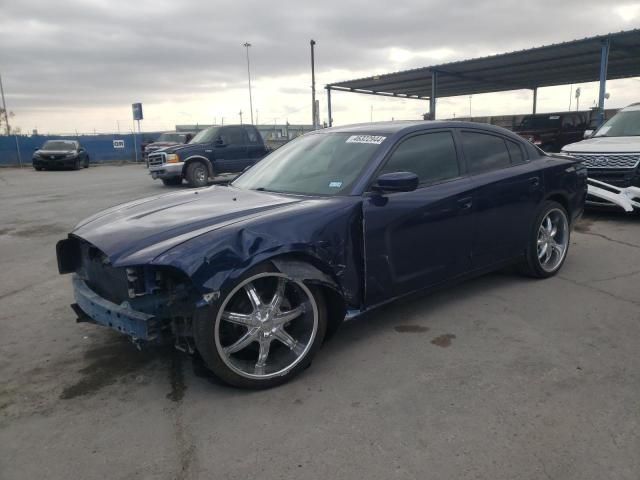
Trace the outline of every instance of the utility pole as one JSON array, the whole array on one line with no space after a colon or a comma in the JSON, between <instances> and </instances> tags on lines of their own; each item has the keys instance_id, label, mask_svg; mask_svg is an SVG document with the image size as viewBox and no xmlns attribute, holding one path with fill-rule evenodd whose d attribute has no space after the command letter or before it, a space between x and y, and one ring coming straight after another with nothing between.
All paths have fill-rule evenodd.
<instances>
[{"instance_id":1,"label":"utility pole","mask_svg":"<svg viewBox=\"0 0 640 480\"><path fill-rule=\"evenodd\" d=\"M253 115L252 98L251 83L250 66L249 51L249 47L251 47L251 44L249 42L245 42L243 45L246 49L247 68L248 76L249 99L250 101L250 112L251 124L253 124Z\"/></svg>"},{"instance_id":2,"label":"utility pole","mask_svg":"<svg viewBox=\"0 0 640 480\"><path fill-rule=\"evenodd\" d=\"M313 130L317 129L317 124L316 120L317 116L316 114L315 85L315 66L314 49L316 42L312 39L310 40L311 62L312 88L312 120Z\"/></svg>"},{"instance_id":3,"label":"utility pole","mask_svg":"<svg viewBox=\"0 0 640 480\"><path fill-rule=\"evenodd\" d=\"M241 126L242 124L242 110L240 110L239 113L240 121Z\"/></svg>"},{"instance_id":4,"label":"utility pole","mask_svg":"<svg viewBox=\"0 0 640 480\"><path fill-rule=\"evenodd\" d=\"M2 105L4 113L6 128L6 133L8 137L10 134L10 126L8 118L8 113L6 105L3 87L1 75L0 78L0 92L2 101Z\"/></svg>"}]
</instances>

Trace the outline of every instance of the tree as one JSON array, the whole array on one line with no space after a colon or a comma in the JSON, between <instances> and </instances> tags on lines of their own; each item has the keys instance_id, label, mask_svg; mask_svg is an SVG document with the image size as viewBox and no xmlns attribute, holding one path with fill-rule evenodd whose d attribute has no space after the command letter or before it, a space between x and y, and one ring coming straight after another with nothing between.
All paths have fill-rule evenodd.
<instances>
[{"instance_id":1,"label":"tree","mask_svg":"<svg viewBox=\"0 0 640 480\"><path fill-rule=\"evenodd\" d=\"M0 107L0 130L5 129L7 135L11 134L10 133L9 126L6 122L5 109ZM14 112L10 111L8 111L7 115L9 118L13 118L15 116Z\"/></svg>"}]
</instances>

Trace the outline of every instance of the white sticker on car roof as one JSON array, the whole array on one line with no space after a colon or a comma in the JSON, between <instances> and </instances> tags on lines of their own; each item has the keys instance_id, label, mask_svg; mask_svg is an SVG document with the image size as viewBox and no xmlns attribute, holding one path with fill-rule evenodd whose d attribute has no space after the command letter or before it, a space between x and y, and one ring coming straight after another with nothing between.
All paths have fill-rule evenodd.
<instances>
[{"instance_id":1,"label":"white sticker on car roof","mask_svg":"<svg viewBox=\"0 0 640 480\"><path fill-rule=\"evenodd\" d=\"M354 143L375 144L380 144L387 138L384 136L362 135L353 135L347 138L346 143Z\"/></svg>"}]
</instances>

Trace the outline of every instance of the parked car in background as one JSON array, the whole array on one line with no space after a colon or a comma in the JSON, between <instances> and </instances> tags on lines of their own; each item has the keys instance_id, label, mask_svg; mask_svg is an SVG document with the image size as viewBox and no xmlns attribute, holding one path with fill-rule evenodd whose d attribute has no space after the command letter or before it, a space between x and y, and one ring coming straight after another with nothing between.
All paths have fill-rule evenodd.
<instances>
[{"instance_id":1,"label":"parked car in background","mask_svg":"<svg viewBox=\"0 0 640 480\"><path fill-rule=\"evenodd\" d=\"M563 112L559 113L535 114L523 116L521 123L513 130L518 134L544 150L550 152L559 152L564 145L578 141L584 138L584 134L589 122L590 116L590 112Z\"/></svg>"},{"instance_id":2,"label":"parked car in background","mask_svg":"<svg viewBox=\"0 0 640 480\"><path fill-rule=\"evenodd\" d=\"M165 132L160 135L157 140L149 143L144 146L144 157L147 161L149 154L170 146L186 144L193 138L195 132L177 132Z\"/></svg>"},{"instance_id":3,"label":"parked car in background","mask_svg":"<svg viewBox=\"0 0 640 480\"><path fill-rule=\"evenodd\" d=\"M178 348L199 355L218 378L238 387L263 388L283 383L308 366L323 342L345 320L417 291L432 290L448 283L516 263L531 277L548 278L560 271L570 246L570 228L582 212L586 193L586 168L569 157L548 155L518 136L502 128L469 122L433 122L374 123L318 130L292 140L241 175L230 185L152 197L109 209L80 223L57 247L59 273L72 273L78 318L117 330L140 344L173 338ZM214 141L222 132L211 130L199 140Z\"/></svg>"},{"instance_id":4,"label":"parked car in background","mask_svg":"<svg viewBox=\"0 0 640 480\"><path fill-rule=\"evenodd\" d=\"M266 155L268 150L257 128L252 125L229 125L210 127L201 131L186 145L168 147L154 153L149 154L148 161L149 170L153 179L161 179L165 185L180 185L185 178L191 187L202 187L207 185L209 179L221 173L238 173L257 162Z\"/></svg>"},{"instance_id":5,"label":"parked car in background","mask_svg":"<svg viewBox=\"0 0 640 480\"><path fill-rule=\"evenodd\" d=\"M32 158L32 162L34 169L38 171L42 170L62 168L70 168L78 170L83 167L88 169L90 162L90 158L85 148L81 146L79 142L75 140L47 140L41 148L35 151Z\"/></svg>"},{"instance_id":6,"label":"parked car in background","mask_svg":"<svg viewBox=\"0 0 640 480\"><path fill-rule=\"evenodd\" d=\"M640 202L640 146L640 103L635 103L622 109L618 113L596 130L592 137L579 142L567 145L562 149L562 153L566 153L579 160L587 167L589 178L605 184L605 186L593 184L598 188L604 188L605 192L594 191L602 194L605 198L588 198L588 204L600 206L613 205L620 205L616 196L628 197L631 206L635 203L636 209ZM618 188L606 188L607 184ZM625 198L621 198L622 202L626 205Z\"/></svg>"}]
</instances>

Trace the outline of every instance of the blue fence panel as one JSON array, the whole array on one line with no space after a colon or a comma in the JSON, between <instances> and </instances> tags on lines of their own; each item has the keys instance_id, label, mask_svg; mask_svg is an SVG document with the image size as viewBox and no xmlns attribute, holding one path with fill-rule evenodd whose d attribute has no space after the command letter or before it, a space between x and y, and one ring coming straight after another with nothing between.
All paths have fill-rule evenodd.
<instances>
[{"instance_id":1,"label":"blue fence panel","mask_svg":"<svg viewBox=\"0 0 640 480\"><path fill-rule=\"evenodd\" d=\"M34 151L39 148L48 140L58 140L65 139L78 140L87 151L92 163L135 161L134 134L99 134L95 135L63 136L53 135L47 136L43 135L27 136L0 136L0 165L19 165L18 146L23 165L30 165ZM135 136L135 146L138 151L138 161L143 161L141 151L141 140L145 143L157 139L161 132L146 133Z\"/></svg>"}]
</instances>

